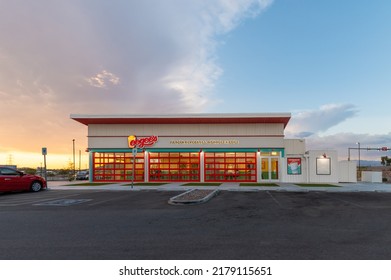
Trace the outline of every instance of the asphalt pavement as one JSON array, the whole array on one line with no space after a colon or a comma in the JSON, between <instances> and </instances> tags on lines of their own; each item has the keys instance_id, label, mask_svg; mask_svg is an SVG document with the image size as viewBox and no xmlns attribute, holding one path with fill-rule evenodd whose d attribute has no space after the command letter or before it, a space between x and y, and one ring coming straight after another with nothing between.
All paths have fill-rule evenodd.
<instances>
[{"instance_id":1,"label":"asphalt pavement","mask_svg":"<svg viewBox=\"0 0 391 280\"><path fill-rule=\"evenodd\" d=\"M324 187L314 184L305 184L308 186L302 186L292 183L276 183L277 186L240 186L240 183L223 183L219 186L208 185L190 186L185 183L169 183L162 185L140 185L135 183L132 189L130 182L114 183L99 185L81 185L89 183L86 181L76 181L71 182L67 181L49 181L48 184L49 188L65 190L134 190L134 191L141 190L156 190L179 191L186 191L192 189L214 189L230 191L271 191L294 192L307 192L311 191L334 192L391 192L391 184L383 183L369 183L365 182L351 183L333 183L326 187Z\"/></svg>"},{"instance_id":2,"label":"asphalt pavement","mask_svg":"<svg viewBox=\"0 0 391 280\"><path fill-rule=\"evenodd\" d=\"M297 259L301 260L346 259L391 259L391 250L388 245L391 241L391 193L372 188L354 190L340 187L351 191L322 191L315 187L309 191L294 186L264 187L259 191L253 188L236 190L237 186L227 186L206 203L194 205L169 205L169 199L183 192L182 186L168 186L154 191L150 186L135 187L116 185L91 187L53 185L49 184L50 190L37 193L18 193L0 194L0 234L2 238L0 244L0 259L32 260L105 260L109 259L144 260L176 260L205 259L210 260L241 259ZM293 191L281 191L284 187Z\"/></svg>"}]
</instances>

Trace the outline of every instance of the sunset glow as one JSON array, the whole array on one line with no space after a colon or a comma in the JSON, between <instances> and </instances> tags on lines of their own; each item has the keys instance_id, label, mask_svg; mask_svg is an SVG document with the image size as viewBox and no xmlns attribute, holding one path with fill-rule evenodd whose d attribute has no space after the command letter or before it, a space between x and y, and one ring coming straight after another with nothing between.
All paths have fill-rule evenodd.
<instances>
[{"instance_id":1,"label":"sunset glow","mask_svg":"<svg viewBox=\"0 0 391 280\"><path fill-rule=\"evenodd\" d=\"M387 122L390 118L391 86L389 79L391 71L390 1L285 1L273 0L180 1L176 0L160 1L46 1L2 1L0 8L0 164L12 164L21 167L39 167L42 161L41 148L48 147L47 168L65 168L73 161L73 138L77 160L80 150L83 169L87 161L87 127L70 119L70 114L140 114L291 112L292 118L286 129L287 137L305 139L308 149L337 149L340 157L346 159L348 150L358 142L364 147L391 147L391 131ZM362 152L362 158L380 160L380 156L390 156L389 152L370 153Z\"/></svg>"}]
</instances>

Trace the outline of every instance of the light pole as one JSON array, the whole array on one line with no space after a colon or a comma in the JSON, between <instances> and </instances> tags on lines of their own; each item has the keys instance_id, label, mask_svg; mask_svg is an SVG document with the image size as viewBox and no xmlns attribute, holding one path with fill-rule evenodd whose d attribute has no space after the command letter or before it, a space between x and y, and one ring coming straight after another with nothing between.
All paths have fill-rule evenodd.
<instances>
[{"instance_id":1,"label":"light pole","mask_svg":"<svg viewBox=\"0 0 391 280\"><path fill-rule=\"evenodd\" d=\"M75 139L71 140L73 141L73 178L75 175Z\"/></svg>"},{"instance_id":2,"label":"light pole","mask_svg":"<svg viewBox=\"0 0 391 280\"><path fill-rule=\"evenodd\" d=\"M359 172L361 168L360 167L361 167L360 162L360 142L355 143L358 144L358 153L359 165Z\"/></svg>"},{"instance_id":3,"label":"light pole","mask_svg":"<svg viewBox=\"0 0 391 280\"><path fill-rule=\"evenodd\" d=\"M360 142L355 143L358 145L358 164L359 162L358 171L360 179L361 181L361 170L360 155L360 149L361 151L360 146Z\"/></svg>"}]
</instances>

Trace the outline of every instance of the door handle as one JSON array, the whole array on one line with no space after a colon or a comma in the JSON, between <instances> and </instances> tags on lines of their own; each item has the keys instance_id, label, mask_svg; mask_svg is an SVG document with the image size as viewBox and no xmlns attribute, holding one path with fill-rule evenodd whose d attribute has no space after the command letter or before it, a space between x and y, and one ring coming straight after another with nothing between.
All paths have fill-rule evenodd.
<instances>
[{"instance_id":1,"label":"door handle","mask_svg":"<svg viewBox=\"0 0 391 280\"><path fill-rule=\"evenodd\" d=\"M10 178L5 178L5 181L9 181L13 179Z\"/></svg>"}]
</instances>

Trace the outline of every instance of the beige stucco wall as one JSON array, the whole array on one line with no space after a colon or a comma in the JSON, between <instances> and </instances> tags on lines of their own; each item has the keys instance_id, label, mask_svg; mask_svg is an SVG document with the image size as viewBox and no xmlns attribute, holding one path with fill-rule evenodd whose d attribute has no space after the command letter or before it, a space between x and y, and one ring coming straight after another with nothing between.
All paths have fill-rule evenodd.
<instances>
[{"instance_id":1,"label":"beige stucco wall","mask_svg":"<svg viewBox=\"0 0 391 280\"><path fill-rule=\"evenodd\" d=\"M268 137L195 137L165 137L159 136L157 143L153 144L153 148L283 148L284 143L282 138ZM90 137L88 141L90 149L103 148L128 148L127 137L123 136L124 137Z\"/></svg>"},{"instance_id":2,"label":"beige stucco wall","mask_svg":"<svg viewBox=\"0 0 391 280\"><path fill-rule=\"evenodd\" d=\"M306 149L305 144L305 140L303 139L284 139L285 155L287 156L291 156L302 155L305 153Z\"/></svg>"},{"instance_id":3,"label":"beige stucco wall","mask_svg":"<svg viewBox=\"0 0 391 280\"><path fill-rule=\"evenodd\" d=\"M258 136L275 135L284 136L284 129L283 124L101 124L97 125L92 124L88 126L88 136L125 136L129 135L148 136L152 135L163 136L233 136L231 135L240 136Z\"/></svg>"},{"instance_id":4,"label":"beige stucco wall","mask_svg":"<svg viewBox=\"0 0 391 280\"><path fill-rule=\"evenodd\" d=\"M225 124L136 124L112 124L108 125L88 125L88 136L89 148L128 148L127 136L131 135L135 135L139 137L147 137L153 135L158 136L160 140L152 147L157 148L246 148L262 147L271 148L284 147L284 129L283 124L241 124L239 125Z\"/></svg>"}]
</instances>

